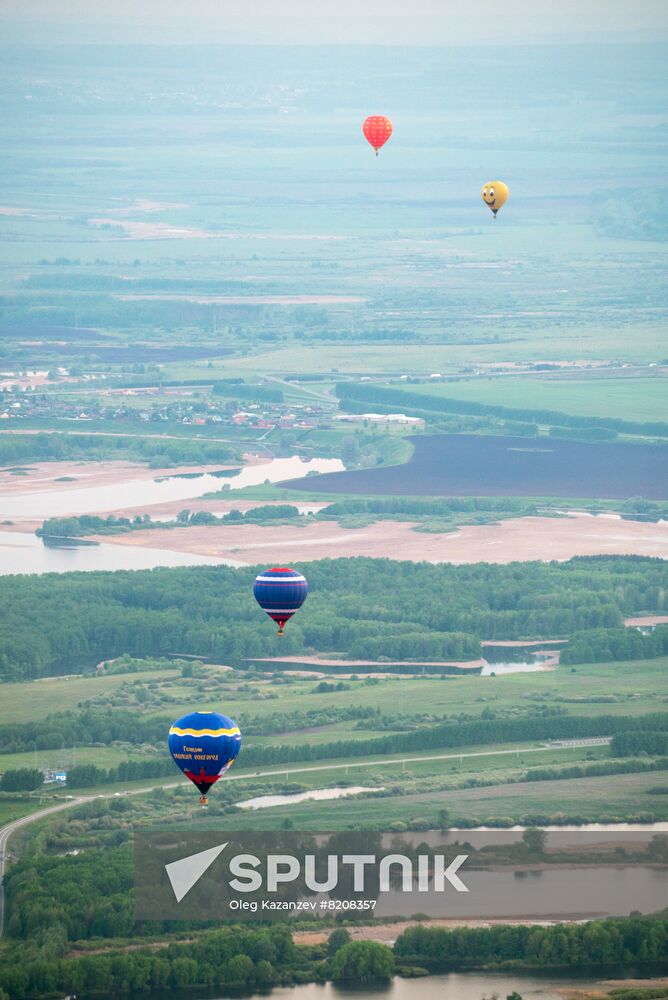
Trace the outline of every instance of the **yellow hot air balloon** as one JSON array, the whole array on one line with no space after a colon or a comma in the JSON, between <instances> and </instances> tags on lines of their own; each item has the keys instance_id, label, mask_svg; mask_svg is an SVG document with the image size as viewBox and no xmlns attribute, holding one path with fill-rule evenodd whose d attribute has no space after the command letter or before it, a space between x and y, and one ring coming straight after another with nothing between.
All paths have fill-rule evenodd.
<instances>
[{"instance_id":1,"label":"yellow hot air balloon","mask_svg":"<svg viewBox=\"0 0 668 1000\"><path fill-rule=\"evenodd\" d=\"M496 180L486 183L482 189L481 195L484 202L490 209L495 217L499 209L504 205L508 198L509 194L509 190L506 184L501 181Z\"/></svg>"}]
</instances>

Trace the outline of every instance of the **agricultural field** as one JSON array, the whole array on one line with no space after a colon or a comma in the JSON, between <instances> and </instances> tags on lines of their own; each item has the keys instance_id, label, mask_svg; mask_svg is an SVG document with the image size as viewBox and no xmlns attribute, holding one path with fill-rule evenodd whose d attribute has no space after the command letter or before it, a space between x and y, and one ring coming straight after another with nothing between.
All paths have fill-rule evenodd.
<instances>
[{"instance_id":1,"label":"agricultural field","mask_svg":"<svg viewBox=\"0 0 668 1000\"><path fill-rule=\"evenodd\" d=\"M642 447L604 442L594 443L461 434L414 437L415 450L407 465L321 475L316 481L302 480L298 484L311 491L354 493L368 495L480 496L628 498L635 495L654 500L668 499L668 446ZM299 485L294 481L288 484L293 489Z\"/></svg>"},{"instance_id":2,"label":"agricultural field","mask_svg":"<svg viewBox=\"0 0 668 1000\"><path fill-rule=\"evenodd\" d=\"M483 375L469 380L451 380L434 384L411 385L410 389L421 393L488 404L539 410L553 410L582 416L610 417L639 422L667 421L668 417L668 383L663 375L638 378L617 373L615 377L603 377L594 371L584 374L565 371L560 373L517 377L507 373L489 377Z\"/></svg>"}]
</instances>

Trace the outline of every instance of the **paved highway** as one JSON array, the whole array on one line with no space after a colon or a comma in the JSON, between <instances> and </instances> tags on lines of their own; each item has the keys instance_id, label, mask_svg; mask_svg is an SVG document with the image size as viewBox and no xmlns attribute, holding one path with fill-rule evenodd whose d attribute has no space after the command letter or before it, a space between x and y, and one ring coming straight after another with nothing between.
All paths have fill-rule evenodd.
<instances>
[{"instance_id":1,"label":"paved highway","mask_svg":"<svg viewBox=\"0 0 668 1000\"><path fill-rule=\"evenodd\" d=\"M7 861L7 846L10 836L21 827L37 821L51 814L83 803L90 800L92 796L81 796L69 800L63 803L43 809L13 821L0 828L0 937L2 937L4 926L4 874Z\"/></svg>"}]
</instances>

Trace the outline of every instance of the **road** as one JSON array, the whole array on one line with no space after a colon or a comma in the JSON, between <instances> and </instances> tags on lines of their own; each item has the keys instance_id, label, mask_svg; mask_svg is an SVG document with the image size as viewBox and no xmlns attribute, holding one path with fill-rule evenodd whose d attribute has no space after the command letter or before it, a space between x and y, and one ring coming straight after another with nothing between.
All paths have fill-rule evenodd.
<instances>
[{"instance_id":1,"label":"road","mask_svg":"<svg viewBox=\"0 0 668 1000\"><path fill-rule=\"evenodd\" d=\"M2 937L4 926L4 874L6 862L7 844L10 837L15 831L21 827L37 821L51 814L91 800L91 796L80 796L60 804L43 809L11 822L0 828L0 937Z\"/></svg>"},{"instance_id":2,"label":"road","mask_svg":"<svg viewBox=\"0 0 668 1000\"><path fill-rule=\"evenodd\" d=\"M545 746L535 747L520 747L508 749L443 754L413 757L402 757L378 760L308 766L295 768L291 767L248 773L230 774L225 781L240 780L250 780L322 771L345 770L352 768L369 768L399 765L403 768L408 764L426 761L455 760L505 755L513 755L518 756L529 753L548 752L552 749L580 749L584 746L599 746L598 739L579 743L577 747L550 748ZM0 828L0 938L2 937L4 926L4 874L8 841L12 834L21 827L40 820L56 812L91 801L96 798L107 798L111 795L122 794L112 792L79 796L60 804L43 809L13 821ZM127 790L123 794L132 795L146 794L152 788L173 788L183 784L177 780L166 783L158 784Z\"/></svg>"}]
</instances>

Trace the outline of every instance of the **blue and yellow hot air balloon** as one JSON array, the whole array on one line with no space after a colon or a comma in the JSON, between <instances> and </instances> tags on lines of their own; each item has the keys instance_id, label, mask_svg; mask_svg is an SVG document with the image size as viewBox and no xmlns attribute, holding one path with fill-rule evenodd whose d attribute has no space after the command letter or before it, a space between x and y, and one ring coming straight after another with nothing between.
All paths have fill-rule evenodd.
<instances>
[{"instance_id":1,"label":"blue and yellow hot air balloon","mask_svg":"<svg viewBox=\"0 0 668 1000\"><path fill-rule=\"evenodd\" d=\"M282 637L285 624L303 604L308 594L308 582L302 574L292 569L284 567L275 567L266 570L257 576L253 589L254 595L261 608L279 625L278 634Z\"/></svg>"},{"instance_id":2,"label":"blue and yellow hot air balloon","mask_svg":"<svg viewBox=\"0 0 668 1000\"><path fill-rule=\"evenodd\" d=\"M201 792L200 804L206 805L207 793L211 787L232 765L240 750L241 736L238 726L229 718L214 711L196 711L181 717L169 728L168 747L175 764Z\"/></svg>"}]
</instances>

